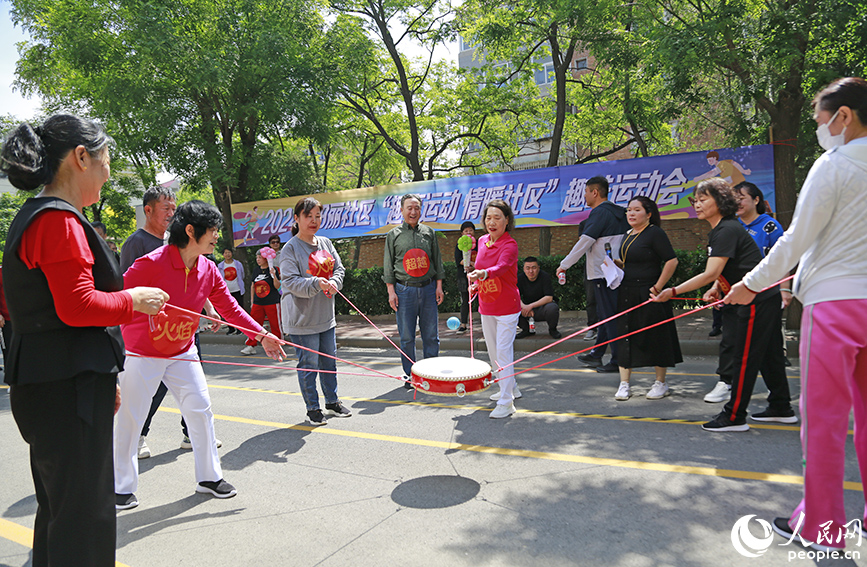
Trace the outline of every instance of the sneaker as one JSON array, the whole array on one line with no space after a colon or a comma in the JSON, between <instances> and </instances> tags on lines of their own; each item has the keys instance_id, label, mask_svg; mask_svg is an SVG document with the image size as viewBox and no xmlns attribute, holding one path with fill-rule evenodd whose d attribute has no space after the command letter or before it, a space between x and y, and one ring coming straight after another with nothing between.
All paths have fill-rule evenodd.
<instances>
[{"instance_id":1,"label":"sneaker","mask_svg":"<svg viewBox=\"0 0 867 567\"><path fill-rule=\"evenodd\" d=\"M324 416L322 411L319 409L307 411L307 422L315 426L325 425L327 422Z\"/></svg>"},{"instance_id":2,"label":"sneaker","mask_svg":"<svg viewBox=\"0 0 867 567\"><path fill-rule=\"evenodd\" d=\"M718 336L722 334L722 330L718 327L714 327L709 334L709 337L714 337Z\"/></svg>"},{"instance_id":3,"label":"sneaker","mask_svg":"<svg viewBox=\"0 0 867 567\"><path fill-rule=\"evenodd\" d=\"M795 414L793 409L789 408L786 410L778 410L769 408L763 412L756 413L750 416L752 420L763 422L773 422L789 424L793 424L798 423L798 419Z\"/></svg>"},{"instance_id":4,"label":"sneaker","mask_svg":"<svg viewBox=\"0 0 867 567\"><path fill-rule=\"evenodd\" d=\"M139 502L134 494L116 494L116 510L125 510L134 508L138 506Z\"/></svg>"},{"instance_id":5,"label":"sneaker","mask_svg":"<svg viewBox=\"0 0 867 567\"><path fill-rule=\"evenodd\" d=\"M617 391L615 395L615 400L619 401L623 401L627 400L631 397L630 384L626 382L621 381Z\"/></svg>"},{"instance_id":6,"label":"sneaker","mask_svg":"<svg viewBox=\"0 0 867 567\"><path fill-rule=\"evenodd\" d=\"M590 367L597 367L602 366L602 359L593 356L588 352L577 356L578 360Z\"/></svg>"},{"instance_id":7,"label":"sneaker","mask_svg":"<svg viewBox=\"0 0 867 567\"><path fill-rule=\"evenodd\" d=\"M516 410L514 404L510 403L508 404L498 404L495 408L491 413L489 417L494 419L498 419L507 417L513 414Z\"/></svg>"},{"instance_id":8,"label":"sneaker","mask_svg":"<svg viewBox=\"0 0 867 567\"><path fill-rule=\"evenodd\" d=\"M597 333L596 329L592 329L587 333L585 334L584 339L586 341L595 341L597 338Z\"/></svg>"},{"instance_id":9,"label":"sneaker","mask_svg":"<svg viewBox=\"0 0 867 567\"><path fill-rule=\"evenodd\" d=\"M253 346L248 345L241 349L241 354L246 355L253 355L257 352Z\"/></svg>"},{"instance_id":10,"label":"sneaker","mask_svg":"<svg viewBox=\"0 0 867 567\"><path fill-rule=\"evenodd\" d=\"M191 450L193 449L191 441L189 437L185 435L182 440L181 445L180 443L180 448L186 450ZM220 439L215 439L216 447L218 448L222 447L222 443Z\"/></svg>"},{"instance_id":11,"label":"sneaker","mask_svg":"<svg viewBox=\"0 0 867 567\"><path fill-rule=\"evenodd\" d=\"M151 457L151 452L146 442L146 436L140 436L138 444L138 459L145 459Z\"/></svg>"},{"instance_id":12,"label":"sneaker","mask_svg":"<svg viewBox=\"0 0 867 567\"><path fill-rule=\"evenodd\" d=\"M779 535L789 540L793 540L794 532L789 526L787 518L778 517L773 520L772 525L774 531ZM841 551L844 548L827 546L822 544L812 543L798 536L794 541L801 543L808 548L823 552ZM862 534L864 531L862 528Z\"/></svg>"},{"instance_id":13,"label":"sneaker","mask_svg":"<svg viewBox=\"0 0 867 567\"><path fill-rule=\"evenodd\" d=\"M334 403L325 403L325 409L329 416L330 417L349 417L352 415L350 410L349 410L339 402Z\"/></svg>"},{"instance_id":14,"label":"sneaker","mask_svg":"<svg viewBox=\"0 0 867 567\"><path fill-rule=\"evenodd\" d=\"M207 481L199 482L196 488L196 493L208 493L218 498L229 498L235 496L237 493L236 489L230 484L223 479L216 481Z\"/></svg>"},{"instance_id":15,"label":"sneaker","mask_svg":"<svg viewBox=\"0 0 867 567\"><path fill-rule=\"evenodd\" d=\"M650 390L646 395L646 398L652 400L658 400L670 395L670 391L668 385L664 382L657 381L655 381Z\"/></svg>"},{"instance_id":16,"label":"sneaker","mask_svg":"<svg viewBox=\"0 0 867 567\"><path fill-rule=\"evenodd\" d=\"M556 329L551 329L550 331L549 329L549 334L552 338L557 339L563 338L562 337L562 333L560 332Z\"/></svg>"},{"instance_id":17,"label":"sneaker","mask_svg":"<svg viewBox=\"0 0 867 567\"><path fill-rule=\"evenodd\" d=\"M731 385L720 380L715 386L712 391L704 396L704 402L713 403L723 402L729 400L731 396Z\"/></svg>"},{"instance_id":18,"label":"sneaker","mask_svg":"<svg viewBox=\"0 0 867 567\"><path fill-rule=\"evenodd\" d=\"M721 412L710 421L701 425L703 430L715 432L743 432L748 431L750 427L745 420L740 423L734 422L730 420L725 412Z\"/></svg>"},{"instance_id":19,"label":"sneaker","mask_svg":"<svg viewBox=\"0 0 867 567\"><path fill-rule=\"evenodd\" d=\"M520 339L535 335L535 332L533 332L521 330L516 336L515 339Z\"/></svg>"},{"instance_id":20,"label":"sneaker","mask_svg":"<svg viewBox=\"0 0 867 567\"><path fill-rule=\"evenodd\" d=\"M522 397L522 394L519 389L517 385L513 388L513 392L514 399L518 399ZM490 396L489 399L492 401L496 401L500 399L500 392L498 391Z\"/></svg>"},{"instance_id":21,"label":"sneaker","mask_svg":"<svg viewBox=\"0 0 867 567\"><path fill-rule=\"evenodd\" d=\"M601 373L612 373L619 372L619 365L610 362L603 365L599 366L595 368L596 372Z\"/></svg>"},{"instance_id":22,"label":"sneaker","mask_svg":"<svg viewBox=\"0 0 867 567\"><path fill-rule=\"evenodd\" d=\"M467 332L468 328L464 325L460 325L456 332L459 333L463 333Z\"/></svg>"},{"instance_id":23,"label":"sneaker","mask_svg":"<svg viewBox=\"0 0 867 567\"><path fill-rule=\"evenodd\" d=\"M404 389L408 390L412 390L414 389L413 385L409 376L404 375L403 380L404 378L403 387Z\"/></svg>"}]
</instances>

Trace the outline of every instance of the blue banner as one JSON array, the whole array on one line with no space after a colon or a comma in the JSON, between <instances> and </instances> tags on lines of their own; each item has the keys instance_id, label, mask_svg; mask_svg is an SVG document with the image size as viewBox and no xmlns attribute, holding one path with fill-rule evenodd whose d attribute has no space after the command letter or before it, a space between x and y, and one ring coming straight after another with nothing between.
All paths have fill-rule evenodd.
<instances>
[{"instance_id":1,"label":"blue banner","mask_svg":"<svg viewBox=\"0 0 867 567\"><path fill-rule=\"evenodd\" d=\"M515 214L517 227L563 226L579 224L591 212L584 200L584 188L588 179L601 174L610 181L609 200L625 207L632 196L643 195L655 201L665 219L695 218L695 213L688 199L699 180L720 176L734 185L745 180L755 183L762 191L771 208L775 209L773 150L771 144L577 165L498 173L356 189L311 195L323 204L321 233L331 239L383 234L402 221L399 198L406 193L418 194L423 198L422 221L437 230L458 230L462 222L469 220L481 228L481 212L487 202L496 197L508 201ZM263 246L271 235L278 234L285 241L294 222L293 214L295 203L303 197L294 197L232 205L235 246Z\"/></svg>"}]
</instances>

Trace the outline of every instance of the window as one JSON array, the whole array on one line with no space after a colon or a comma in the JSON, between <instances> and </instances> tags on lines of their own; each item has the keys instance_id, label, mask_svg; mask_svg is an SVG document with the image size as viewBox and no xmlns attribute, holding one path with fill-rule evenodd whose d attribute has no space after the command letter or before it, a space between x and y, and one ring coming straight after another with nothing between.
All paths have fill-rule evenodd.
<instances>
[{"instance_id":1,"label":"window","mask_svg":"<svg viewBox=\"0 0 867 567\"><path fill-rule=\"evenodd\" d=\"M538 85L554 83L554 72L553 63L547 63L542 65L540 69L535 70L534 74L535 82Z\"/></svg>"},{"instance_id":2,"label":"window","mask_svg":"<svg viewBox=\"0 0 867 567\"><path fill-rule=\"evenodd\" d=\"M588 68L587 60L588 59L585 58L581 59L575 60L574 65L574 69L577 70L583 70Z\"/></svg>"}]
</instances>

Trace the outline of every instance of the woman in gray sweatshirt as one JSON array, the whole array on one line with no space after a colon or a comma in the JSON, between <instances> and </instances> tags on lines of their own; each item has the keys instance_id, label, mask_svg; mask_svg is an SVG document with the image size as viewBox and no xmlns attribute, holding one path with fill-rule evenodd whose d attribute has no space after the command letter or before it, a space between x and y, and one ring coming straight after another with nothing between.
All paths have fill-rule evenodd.
<instances>
[{"instance_id":1,"label":"woman in gray sweatshirt","mask_svg":"<svg viewBox=\"0 0 867 567\"><path fill-rule=\"evenodd\" d=\"M338 254L330 240L316 234L321 224L322 205L315 198L307 197L298 201L294 210L293 236L282 249L279 258L283 294L282 303L282 324L284 332L295 346L298 363L297 369L300 387L307 411L307 421L313 425L323 425L327 422L320 407L316 384L317 374L325 400L325 410L329 417L349 417L352 413L340 403L337 393L335 315L334 292L342 288L345 271Z\"/></svg>"}]
</instances>

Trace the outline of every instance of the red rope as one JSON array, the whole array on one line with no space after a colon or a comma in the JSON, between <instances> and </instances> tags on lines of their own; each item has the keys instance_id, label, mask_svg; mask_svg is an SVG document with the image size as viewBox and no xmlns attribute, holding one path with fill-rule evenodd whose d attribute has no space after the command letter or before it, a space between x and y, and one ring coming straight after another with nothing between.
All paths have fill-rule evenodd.
<instances>
[{"instance_id":1,"label":"red rope","mask_svg":"<svg viewBox=\"0 0 867 567\"><path fill-rule=\"evenodd\" d=\"M369 323L393 346L405 357L409 360L414 364L415 362L412 358L407 355L380 329L359 309L339 290L335 289L339 295Z\"/></svg>"}]
</instances>

